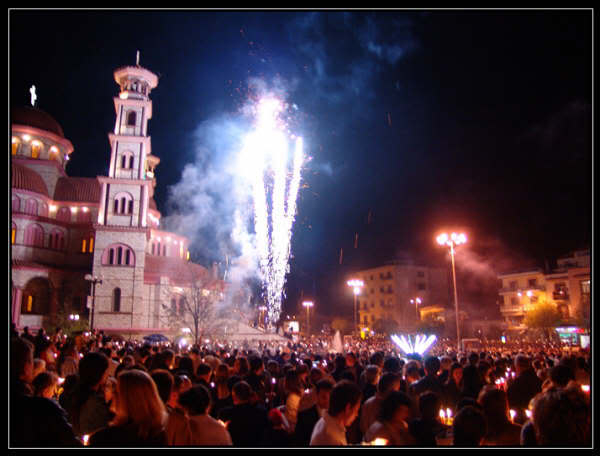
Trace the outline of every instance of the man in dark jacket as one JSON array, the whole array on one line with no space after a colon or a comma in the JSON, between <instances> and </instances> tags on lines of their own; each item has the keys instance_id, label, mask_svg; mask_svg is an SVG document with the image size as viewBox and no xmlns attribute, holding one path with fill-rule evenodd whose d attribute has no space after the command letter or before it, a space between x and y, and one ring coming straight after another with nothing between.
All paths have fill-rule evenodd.
<instances>
[{"instance_id":1,"label":"man in dark jacket","mask_svg":"<svg viewBox=\"0 0 600 456\"><path fill-rule=\"evenodd\" d=\"M230 434L234 446L262 446L265 432L269 425L268 416L266 411L263 407L251 404L251 400L253 392L249 384L244 381L239 381L234 385L232 390L233 406L222 409L219 415L219 419L225 423Z\"/></svg>"},{"instance_id":2,"label":"man in dark jacket","mask_svg":"<svg viewBox=\"0 0 600 456\"><path fill-rule=\"evenodd\" d=\"M531 360L525 355L519 354L515 359L516 379L508 385L507 395L510 408L517 412L516 422L522 424L526 419L524 411L528 408L529 403L532 398L541 391L542 382L536 374L531 364Z\"/></svg>"},{"instance_id":3,"label":"man in dark jacket","mask_svg":"<svg viewBox=\"0 0 600 456\"><path fill-rule=\"evenodd\" d=\"M33 379L33 345L28 341L22 338L17 337L11 339L10 367L11 371L9 434L11 447L51 447L82 446L81 442L76 438L70 425L67 420L66 412L54 401L41 397L32 397L30 384Z\"/></svg>"},{"instance_id":4,"label":"man in dark jacket","mask_svg":"<svg viewBox=\"0 0 600 456\"><path fill-rule=\"evenodd\" d=\"M442 383L438 379L437 373L440 367L440 360L435 356L428 356L425 361L424 366L425 372L425 376L411 385L410 388L412 396L416 399L418 398L420 394L426 391L431 391L441 396L443 393Z\"/></svg>"},{"instance_id":5,"label":"man in dark jacket","mask_svg":"<svg viewBox=\"0 0 600 456\"><path fill-rule=\"evenodd\" d=\"M295 430L295 444L303 446L309 446L314 427L317 422L329 408L329 403L331 392L334 386L329 380L323 379L316 383L316 403L311 407L298 413L297 422Z\"/></svg>"}]
</instances>

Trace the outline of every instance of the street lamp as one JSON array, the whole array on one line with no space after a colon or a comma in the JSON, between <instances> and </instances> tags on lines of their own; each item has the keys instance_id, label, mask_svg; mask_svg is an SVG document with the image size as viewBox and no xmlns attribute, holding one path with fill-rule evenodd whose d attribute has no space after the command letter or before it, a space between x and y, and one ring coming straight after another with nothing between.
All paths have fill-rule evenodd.
<instances>
[{"instance_id":1,"label":"street lamp","mask_svg":"<svg viewBox=\"0 0 600 456\"><path fill-rule=\"evenodd\" d=\"M420 320L418 310L418 304L419 306L422 302L421 298L419 297L414 298L416 299L412 299L411 298L410 303L415 305L416 317L416 321Z\"/></svg>"},{"instance_id":2,"label":"street lamp","mask_svg":"<svg viewBox=\"0 0 600 456\"><path fill-rule=\"evenodd\" d=\"M360 295L361 290L364 285L363 281L359 279L352 279L347 282L347 285L353 288L354 298L354 330L356 331L358 327L357 320L357 297L359 293Z\"/></svg>"},{"instance_id":3,"label":"street lamp","mask_svg":"<svg viewBox=\"0 0 600 456\"><path fill-rule=\"evenodd\" d=\"M92 304L90 320L90 331L93 332L94 326L94 321L95 299L95 290L96 284L102 284L102 280L90 274L86 274L84 278L86 279L84 280L91 282L92 286Z\"/></svg>"},{"instance_id":4,"label":"street lamp","mask_svg":"<svg viewBox=\"0 0 600 456\"><path fill-rule=\"evenodd\" d=\"M457 234L456 232L449 235L446 233L442 233L437 238L438 245L445 245L450 247L451 258L452 262L453 281L454 291L455 310L456 324L456 330L458 350L460 351L460 339L459 318L458 305L456 281L455 265L455 261L454 257L455 253L455 246L466 243L467 239L464 233Z\"/></svg>"},{"instance_id":5,"label":"street lamp","mask_svg":"<svg viewBox=\"0 0 600 456\"><path fill-rule=\"evenodd\" d=\"M307 337L310 337L310 319L309 312L311 307L313 307L314 303L311 301L305 301L301 304L305 307L306 307L307 315Z\"/></svg>"}]
</instances>

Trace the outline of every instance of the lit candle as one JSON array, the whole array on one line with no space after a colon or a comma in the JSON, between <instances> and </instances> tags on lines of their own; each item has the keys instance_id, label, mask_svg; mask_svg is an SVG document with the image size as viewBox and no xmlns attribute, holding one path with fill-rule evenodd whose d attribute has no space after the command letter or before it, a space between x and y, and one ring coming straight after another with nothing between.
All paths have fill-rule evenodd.
<instances>
[{"instance_id":1,"label":"lit candle","mask_svg":"<svg viewBox=\"0 0 600 456\"><path fill-rule=\"evenodd\" d=\"M441 420L443 424L446 424L446 418L444 410L440 410L439 415Z\"/></svg>"},{"instance_id":2,"label":"lit candle","mask_svg":"<svg viewBox=\"0 0 600 456\"><path fill-rule=\"evenodd\" d=\"M88 446L89 436L89 434L83 435L83 438L82 438L84 446Z\"/></svg>"},{"instance_id":3,"label":"lit candle","mask_svg":"<svg viewBox=\"0 0 600 456\"><path fill-rule=\"evenodd\" d=\"M215 383L213 382L211 382L210 385L211 388L214 388L215 387Z\"/></svg>"},{"instance_id":4,"label":"lit candle","mask_svg":"<svg viewBox=\"0 0 600 456\"><path fill-rule=\"evenodd\" d=\"M587 393L591 392L590 391L590 385L581 385L582 392L583 391Z\"/></svg>"},{"instance_id":5,"label":"lit candle","mask_svg":"<svg viewBox=\"0 0 600 456\"><path fill-rule=\"evenodd\" d=\"M61 385L65 380L65 378L59 377L58 380L58 384Z\"/></svg>"},{"instance_id":6,"label":"lit candle","mask_svg":"<svg viewBox=\"0 0 600 456\"><path fill-rule=\"evenodd\" d=\"M276 383L276 379L274 378L272 378L272 384L275 385Z\"/></svg>"},{"instance_id":7,"label":"lit candle","mask_svg":"<svg viewBox=\"0 0 600 456\"><path fill-rule=\"evenodd\" d=\"M516 416L516 411L511 409L509 412L510 413L511 421L514 421L514 419Z\"/></svg>"},{"instance_id":8,"label":"lit candle","mask_svg":"<svg viewBox=\"0 0 600 456\"><path fill-rule=\"evenodd\" d=\"M532 411L528 409L525 412L528 419L531 419L532 417Z\"/></svg>"},{"instance_id":9,"label":"lit candle","mask_svg":"<svg viewBox=\"0 0 600 456\"><path fill-rule=\"evenodd\" d=\"M385 446L388 444L388 440L383 438L377 438L371 442L371 445L376 446Z\"/></svg>"}]
</instances>

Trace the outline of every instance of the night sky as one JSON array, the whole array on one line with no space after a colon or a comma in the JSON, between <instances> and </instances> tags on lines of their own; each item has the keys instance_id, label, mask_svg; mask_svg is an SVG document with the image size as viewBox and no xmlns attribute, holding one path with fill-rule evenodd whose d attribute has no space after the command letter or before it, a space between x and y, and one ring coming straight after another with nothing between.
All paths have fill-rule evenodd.
<instances>
[{"instance_id":1,"label":"night sky","mask_svg":"<svg viewBox=\"0 0 600 456\"><path fill-rule=\"evenodd\" d=\"M293 11L9 11L9 106L28 105L30 85L37 86L37 107L54 116L75 148L66 171L72 176L106 176L110 151L107 134L115 126L112 98L119 92L112 73L118 67L135 64L136 50L141 52L140 64L161 77L152 95L154 114L149 124L153 154L160 157L155 198L163 216L170 214L169 190L180 182L185 165L196 163L201 168L219 160L219 147L227 143L226 132L202 127L220 125L216 119L233 118L247 99L250 78L283 82L290 105L296 104L295 125L312 160L305 167L293 237L285 309L294 313L301 293L314 298L322 315L351 312L352 299L344 283L353 270L381 265L396 258L411 258L418 263L449 267L449 253L435 244L435 236L442 229L463 229L470 239L457 255L459 295L466 309L493 309L497 298L497 273L524 267L541 266L572 250L590 247L592 227L592 11ZM222 231L208 224L198 231L194 251L196 261L206 264L223 259L212 238Z\"/></svg>"}]
</instances>

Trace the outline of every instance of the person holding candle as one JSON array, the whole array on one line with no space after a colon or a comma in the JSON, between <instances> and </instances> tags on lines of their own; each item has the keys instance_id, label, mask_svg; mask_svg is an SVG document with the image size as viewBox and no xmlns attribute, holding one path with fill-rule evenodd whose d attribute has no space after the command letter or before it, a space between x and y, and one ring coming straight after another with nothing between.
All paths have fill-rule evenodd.
<instances>
[{"instance_id":1,"label":"person holding candle","mask_svg":"<svg viewBox=\"0 0 600 456\"><path fill-rule=\"evenodd\" d=\"M411 416L412 401L409 396L400 391L392 391L386 398L382 405L376 421L371 425L365 434L363 441L370 442L378 438L386 439L391 446L398 446L415 445L416 441L414 437L409 430L408 422Z\"/></svg>"},{"instance_id":2,"label":"person holding candle","mask_svg":"<svg viewBox=\"0 0 600 456\"><path fill-rule=\"evenodd\" d=\"M418 407L421 416L410 421L408 428L410 433L415 439L417 446L436 446L436 440L435 436L440 434L448 429L449 420L452 419L447 415L451 412L449 408L444 412L443 417L440 415L442 403L441 398L437 393L428 391L419 395L418 402Z\"/></svg>"},{"instance_id":3,"label":"person holding candle","mask_svg":"<svg viewBox=\"0 0 600 456\"><path fill-rule=\"evenodd\" d=\"M481 406L485 417L487 421L487 432L484 439L483 445L517 446L520 444L521 426L512 422L509 416L508 400L505 392L496 388L490 387L484 387L481 392L478 398L478 402Z\"/></svg>"},{"instance_id":4,"label":"person holding candle","mask_svg":"<svg viewBox=\"0 0 600 456\"><path fill-rule=\"evenodd\" d=\"M516 422L521 424L525 422L526 418L524 412L527 408L531 399L542 390L542 382L532 368L530 357L519 353L515 359L516 377L506 390L510 408L517 411Z\"/></svg>"}]
</instances>

